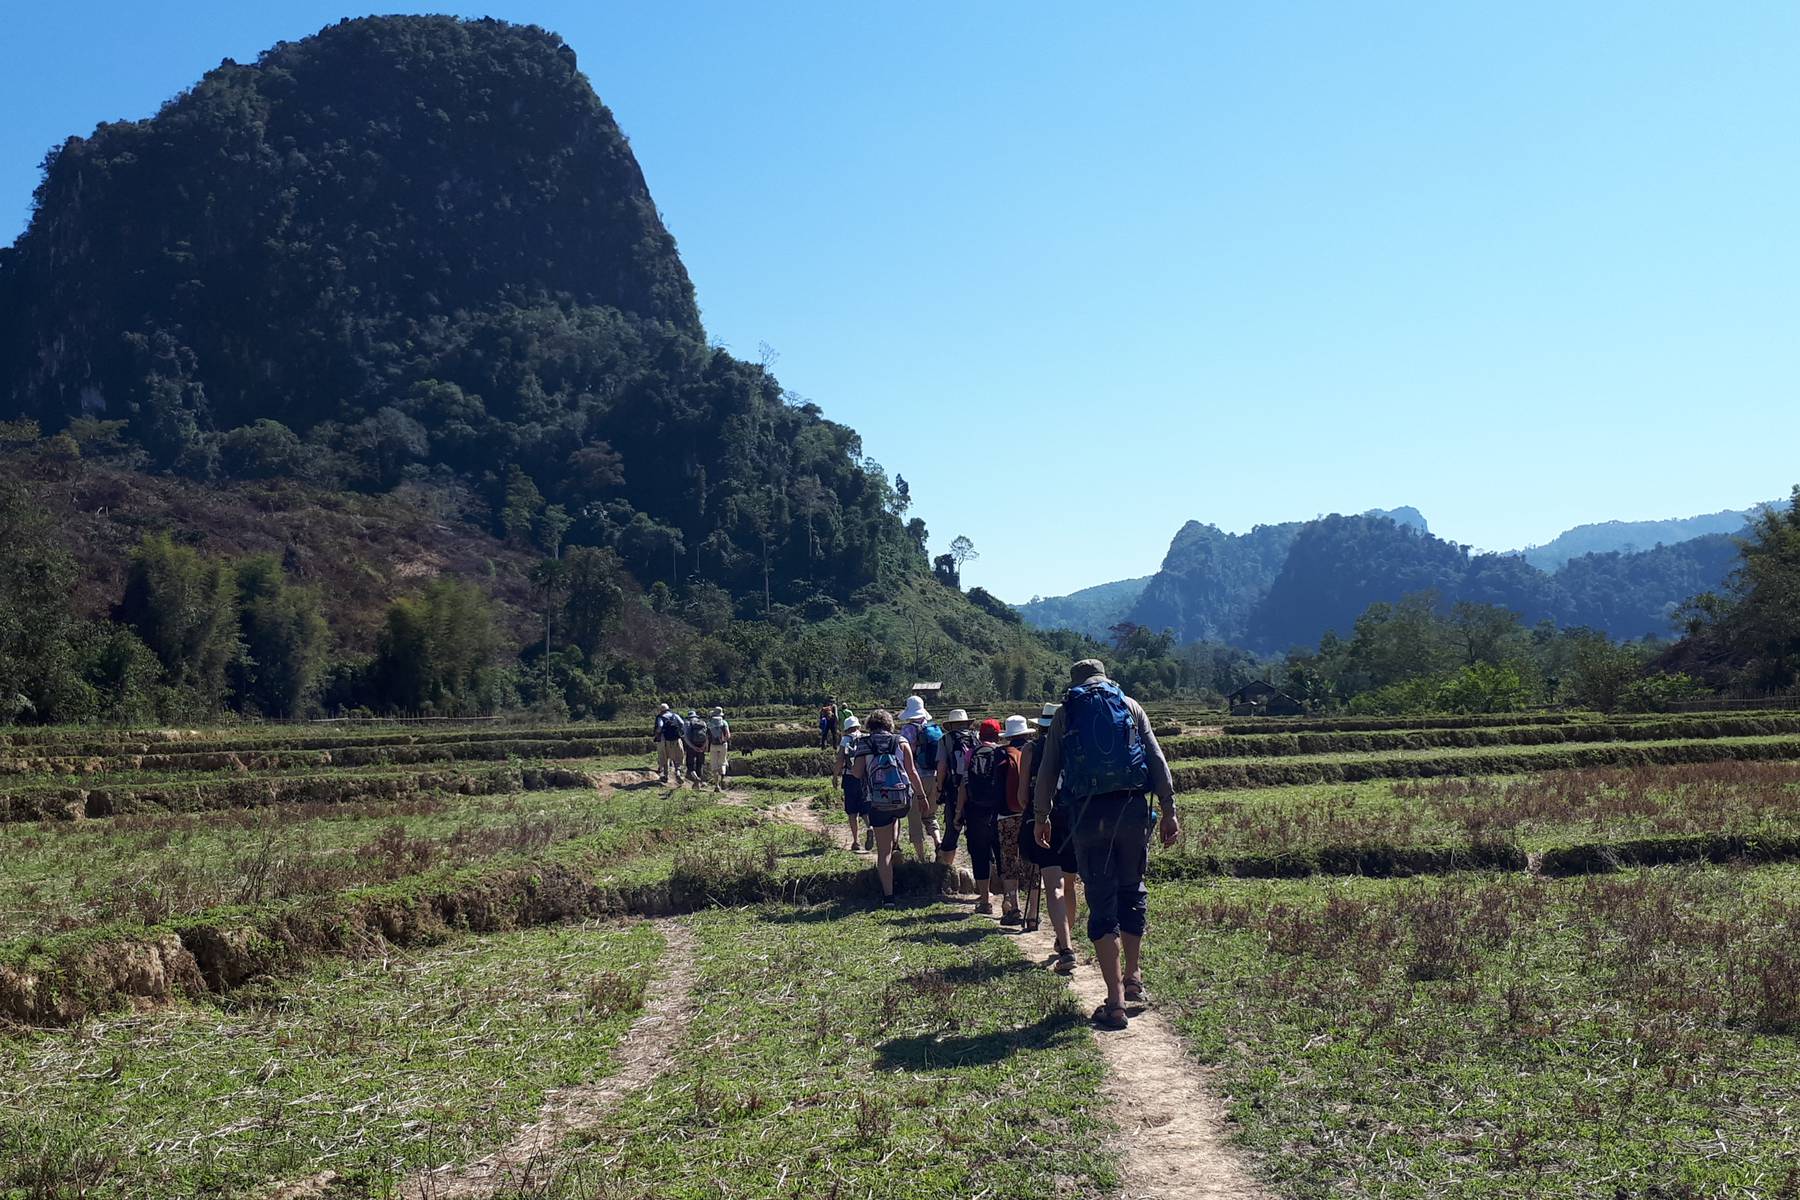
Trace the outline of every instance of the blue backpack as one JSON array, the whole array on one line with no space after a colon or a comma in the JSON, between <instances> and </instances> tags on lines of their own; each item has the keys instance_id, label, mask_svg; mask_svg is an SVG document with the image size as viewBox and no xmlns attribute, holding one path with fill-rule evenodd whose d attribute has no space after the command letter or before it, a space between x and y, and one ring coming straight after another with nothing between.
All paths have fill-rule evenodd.
<instances>
[{"instance_id":1,"label":"blue backpack","mask_svg":"<svg viewBox=\"0 0 1800 1200\"><path fill-rule=\"evenodd\" d=\"M1064 727L1061 745L1061 794L1074 801L1112 793L1146 791L1149 777L1147 755L1132 712L1117 684L1102 681L1071 688L1064 697L1062 714Z\"/></svg>"},{"instance_id":2,"label":"blue backpack","mask_svg":"<svg viewBox=\"0 0 1800 1200\"><path fill-rule=\"evenodd\" d=\"M917 769L922 775L937 770L944 732L936 722L929 722L918 725L914 741L915 763Z\"/></svg>"}]
</instances>

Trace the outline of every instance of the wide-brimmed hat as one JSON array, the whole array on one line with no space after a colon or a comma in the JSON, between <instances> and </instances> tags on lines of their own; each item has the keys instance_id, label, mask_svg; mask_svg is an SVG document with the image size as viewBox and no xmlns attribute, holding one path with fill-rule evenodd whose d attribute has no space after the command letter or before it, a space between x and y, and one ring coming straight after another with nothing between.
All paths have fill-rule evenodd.
<instances>
[{"instance_id":1,"label":"wide-brimmed hat","mask_svg":"<svg viewBox=\"0 0 1800 1200\"><path fill-rule=\"evenodd\" d=\"M1104 675L1106 669L1103 661L1095 658L1079 660L1071 666L1070 673L1071 684L1079 684L1091 677L1098 675Z\"/></svg>"},{"instance_id":2,"label":"wide-brimmed hat","mask_svg":"<svg viewBox=\"0 0 1800 1200\"><path fill-rule=\"evenodd\" d=\"M714 717L724 717L724 711L722 707L715 706L712 710L711 715Z\"/></svg>"},{"instance_id":3,"label":"wide-brimmed hat","mask_svg":"<svg viewBox=\"0 0 1800 1200\"><path fill-rule=\"evenodd\" d=\"M903 723L930 720L930 715L922 698L916 695L911 695L898 719Z\"/></svg>"},{"instance_id":4,"label":"wide-brimmed hat","mask_svg":"<svg viewBox=\"0 0 1800 1200\"><path fill-rule=\"evenodd\" d=\"M971 719L964 709L957 708L950 711L939 723L945 727L965 726L971 723Z\"/></svg>"},{"instance_id":5,"label":"wide-brimmed hat","mask_svg":"<svg viewBox=\"0 0 1800 1200\"><path fill-rule=\"evenodd\" d=\"M1043 705L1041 716L1036 720L1039 727L1047 729L1052 725L1055 715L1060 708L1060 704L1052 703L1047 703Z\"/></svg>"},{"instance_id":6,"label":"wide-brimmed hat","mask_svg":"<svg viewBox=\"0 0 1800 1200\"><path fill-rule=\"evenodd\" d=\"M691 709L685 714L689 718L698 718L697 710Z\"/></svg>"},{"instance_id":7,"label":"wide-brimmed hat","mask_svg":"<svg viewBox=\"0 0 1800 1200\"><path fill-rule=\"evenodd\" d=\"M666 713L671 711L669 703L661 703L659 706L659 713Z\"/></svg>"},{"instance_id":8,"label":"wide-brimmed hat","mask_svg":"<svg viewBox=\"0 0 1800 1200\"><path fill-rule=\"evenodd\" d=\"M844 720L842 727L846 732L857 730L861 728L861 721L853 715Z\"/></svg>"},{"instance_id":9,"label":"wide-brimmed hat","mask_svg":"<svg viewBox=\"0 0 1800 1200\"><path fill-rule=\"evenodd\" d=\"M1007 716L1001 734L1001 739L1006 740L1027 736L1031 727L1023 715L1015 714Z\"/></svg>"}]
</instances>

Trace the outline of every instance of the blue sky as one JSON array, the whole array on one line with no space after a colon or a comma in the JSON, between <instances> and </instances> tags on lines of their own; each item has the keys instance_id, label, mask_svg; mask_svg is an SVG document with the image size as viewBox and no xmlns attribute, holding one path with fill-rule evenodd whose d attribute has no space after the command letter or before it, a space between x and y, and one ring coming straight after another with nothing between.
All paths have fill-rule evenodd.
<instances>
[{"instance_id":1,"label":"blue sky","mask_svg":"<svg viewBox=\"0 0 1800 1200\"><path fill-rule=\"evenodd\" d=\"M693 277L710 334L748 358L770 343L782 381L862 432L869 455L906 477L939 546L966 532L983 554L966 579L1017 600L1153 570L1179 524L1192 517L1233 529L1330 512L1416 504L1442 535L1489 549L1522 546L1584 521L1688 515L1780 496L1800 477L1800 238L1800 5L1173 3L616 4L511 1L457 11L534 22L561 32L628 134ZM209 68L362 11L318 3L68 1L10 12L0 74L0 239L22 229L43 151L102 120L143 117Z\"/></svg>"}]
</instances>

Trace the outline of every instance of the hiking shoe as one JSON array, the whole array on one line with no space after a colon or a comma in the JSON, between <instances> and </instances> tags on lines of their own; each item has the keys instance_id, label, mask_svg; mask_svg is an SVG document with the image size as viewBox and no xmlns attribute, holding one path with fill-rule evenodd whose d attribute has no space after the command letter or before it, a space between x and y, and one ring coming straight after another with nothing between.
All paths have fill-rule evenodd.
<instances>
[{"instance_id":1,"label":"hiking shoe","mask_svg":"<svg viewBox=\"0 0 1800 1200\"><path fill-rule=\"evenodd\" d=\"M1053 970L1061 974L1067 974L1073 971L1076 964L1076 958L1072 949L1065 947L1059 947L1056 952L1053 964Z\"/></svg>"},{"instance_id":2,"label":"hiking shoe","mask_svg":"<svg viewBox=\"0 0 1800 1200\"><path fill-rule=\"evenodd\" d=\"M1000 922L1003 926L1016 927L1023 926L1024 922L1023 917L1016 911L1008 911L1003 914Z\"/></svg>"},{"instance_id":3,"label":"hiking shoe","mask_svg":"<svg viewBox=\"0 0 1800 1200\"><path fill-rule=\"evenodd\" d=\"M883 897L881 906L885 909L893 909L897 907L896 897L890 894Z\"/></svg>"},{"instance_id":4,"label":"hiking shoe","mask_svg":"<svg viewBox=\"0 0 1800 1200\"><path fill-rule=\"evenodd\" d=\"M978 915L992 915L993 909L991 902L983 900L977 903L974 910Z\"/></svg>"}]
</instances>

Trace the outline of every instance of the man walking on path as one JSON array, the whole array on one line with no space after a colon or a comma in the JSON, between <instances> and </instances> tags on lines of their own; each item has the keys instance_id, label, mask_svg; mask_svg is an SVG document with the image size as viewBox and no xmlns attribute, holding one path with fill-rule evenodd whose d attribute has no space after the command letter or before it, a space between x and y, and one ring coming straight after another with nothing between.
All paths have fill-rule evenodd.
<instances>
[{"instance_id":1,"label":"man walking on path","mask_svg":"<svg viewBox=\"0 0 1800 1200\"><path fill-rule=\"evenodd\" d=\"M708 769L708 782L720 792L724 792L729 760L729 743L731 739L731 731L722 707L714 707L707 725L707 736L709 760Z\"/></svg>"},{"instance_id":2,"label":"man walking on path","mask_svg":"<svg viewBox=\"0 0 1800 1200\"><path fill-rule=\"evenodd\" d=\"M915 797L913 810L908 815L908 835L918 861L929 862L925 849L925 839L928 834L935 853L941 841L935 811L931 806L929 790L933 787L944 731L933 722L921 697L915 695L910 697L900 717L900 736L913 748L915 767L928 792Z\"/></svg>"},{"instance_id":3,"label":"man walking on path","mask_svg":"<svg viewBox=\"0 0 1800 1200\"><path fill-rule=\"evenodd\" d=\"M683 766L683 755L681 747L683 722L679 715L673 712L667 703L662 703L659 708L654 727L654 737L657 753L657 768L660 780L664 785L673 784L679 785Z\"/></svg>"},{"instance_id":4,"label":"man walking on path","mask_svg":"<svg viewBox=\"0 0 1800 1200\"><path fill-rule=\"evenodd\" d=\"M1145 793L1153 792L1161 802L1161 841L1171 847L1180 835L1171 774L1144 709L1106 677L1104 663L1089 658L1071 666L1071 683L1044 739L1034 798L1037 843L1042 850L1050 846L1052 813L1059 782L1072 812L1074 849L1089 901L1088 933L1107 988L1107 1000L1093 1013L1094 1024L1109 1030L1127 1026L1126 1003L1145 1000L1141 971L1141 943L1148 924L1145 882L1153 814Z\"/></svg>"},{"instance_id":5,"label":"man walking on path","mask_svg":"<svg viewBox=\"0 0 1800 1200\"><path fill-rule=\"evenodd\" d=\"M701 785L705 769L705 760L708 742L707 725L698 715L697 711L690 709L684 721L682 739L685 761L685 777L697 787Z\"/></svg>"}]
</instances>

